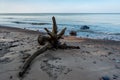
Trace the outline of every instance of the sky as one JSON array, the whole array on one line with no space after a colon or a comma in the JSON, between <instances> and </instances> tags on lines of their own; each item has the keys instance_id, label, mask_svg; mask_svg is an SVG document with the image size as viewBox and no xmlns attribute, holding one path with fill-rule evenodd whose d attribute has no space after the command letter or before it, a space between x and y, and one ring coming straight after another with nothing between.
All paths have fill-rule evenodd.
<instances>
[{"instance_id":1,"label":"sky","mask_svg":"<svg viewBox=\"0 0 120 80\"><path fill-rule=\"evenodd\" d=\"M0 13L120 13L120 0L0 0Z\"/></svg>"}]
</instances>

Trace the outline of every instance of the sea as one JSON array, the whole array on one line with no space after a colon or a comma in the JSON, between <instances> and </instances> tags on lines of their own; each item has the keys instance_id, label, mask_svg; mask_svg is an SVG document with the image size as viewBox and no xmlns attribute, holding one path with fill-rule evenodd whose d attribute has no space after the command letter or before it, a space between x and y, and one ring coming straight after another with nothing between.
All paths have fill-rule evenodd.
<instances>
[{"instance_id":1,"label":"sea","mask_svg":"<svg viewBox=\"0 0 120 80\"><path fill-rule=\"evenodd\" d=\"M77 37L88 38L94 39L98 39L111 40L120 41L120 13L3 13L5 14L0 14L0 25L6 26L15 27L26 29L35 30L36 32L36 30L41 32L45 32L44 28L49 28L47 29L52 30L52 17L54 16L56 19L57 24L58 28L58 31L62 30L65 26L67 29L64 35L69 35L70 31L76 31L77 35ZM81 29L81 27L85 26L85 25L89 27L89 29Z\"/></svg>"}]
</instances>

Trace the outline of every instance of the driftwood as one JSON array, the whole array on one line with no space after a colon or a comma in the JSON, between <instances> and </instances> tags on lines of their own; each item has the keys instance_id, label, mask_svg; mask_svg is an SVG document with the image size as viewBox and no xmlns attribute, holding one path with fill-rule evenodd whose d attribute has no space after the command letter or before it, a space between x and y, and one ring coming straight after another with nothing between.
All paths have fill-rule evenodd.
<instances>
[{"instance_id":1,"label":"driftwood","mask_svg":"<svg viewBox=\"0 0 120 80\"><path fill-rule=\"evenodd\" d=\"M29 58L24 64L23 67L22 67L20 72L19 73L19 77L23 77L24 74L30 66L32 62L36 57L44 52L48 49L53 49L54 48L59 49L57 48L62 49L79 49L79 46L69 46L65 44L61 44L59 40L60 40L60 37L61 39L64 34L66 29L67 28L62 29L62 31L58 33L57 28L57 26L56 22L55 17L52 17L53 25L52 32L50 31L46 28L44 28L48 35L49 36L41 36L41 34L38 38L38 42L41 46L42 45L44 46L42 47L31 56Z\"/></svg>"},{"instance_id":2,"label":"driftwood","mask_svg":"<svg viewBox=\"0 0 120 80\"><path fill-rule=\"evenodd\" d=\"M30 56L23 66L20 72L19 73L19 77L22 77L27 70L31 64L31 63L37 56L41 54L47 50L47 45L48 47L49 43L47 43L42 47L40 47L42 48L37 51L31 56Z\"/></svg>"}]
</instances>

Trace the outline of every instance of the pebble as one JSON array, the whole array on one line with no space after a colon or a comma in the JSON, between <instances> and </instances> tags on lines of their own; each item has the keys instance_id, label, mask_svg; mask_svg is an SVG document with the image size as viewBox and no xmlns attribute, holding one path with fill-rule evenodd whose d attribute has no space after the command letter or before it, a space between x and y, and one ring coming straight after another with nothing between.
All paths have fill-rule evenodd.
<instances>
[{"instance_id":1,"label":"pebble","mask_svg":"<svg viewBox=\"0 0 120 80\"><path fill-rule=\"evenodd\" d=\"M10 80L11 79L14 77L10 76Z\"/></svg>"},{"instance_id":2,"label":"pebble","mask_svg":"<svg viewBox=\"0 0 120 80\"><path fill-rule=\"evenodd\" d=\"M118 76L114 74L113 77L113 79L117 79L118 77Z\"/></svg>"},{"instance_id":3,"label":"pebble","mask_svg":"<svg viewBox=\"0 0 120 80\"><path fill-rule=\"evenodd\" d=\"M111 79L107 76L101 76L103 77L99 79L101 80L109 80Z\"/></svg>"},{"instance_id":4,"label":"pebble","mask_svg":"<svg viewBox=\"0 0 120 80\"><path fill-rule=\"evenodd\" d=\"M43 60L44 63L45 61L45 63L49 61L47 60Z\"/></svg>"},{"instance_id":5,"label":"pebble","mask_svg":"<svg viewBox=\"0 0 120 80\"><path fill-rule=\"evenodd\" d=\"M93 61L94 64L96 64L96 61Z\"/></svg>"},{"instance_id":6,"label":"pebble","mask_svg":"<svg viewBox=\"0 0 120 80\"><path fill-rule=\"evenodd\" d=\"M114 54L112 52L108 52L108 55Z\"/></svg>"}]
</instances>

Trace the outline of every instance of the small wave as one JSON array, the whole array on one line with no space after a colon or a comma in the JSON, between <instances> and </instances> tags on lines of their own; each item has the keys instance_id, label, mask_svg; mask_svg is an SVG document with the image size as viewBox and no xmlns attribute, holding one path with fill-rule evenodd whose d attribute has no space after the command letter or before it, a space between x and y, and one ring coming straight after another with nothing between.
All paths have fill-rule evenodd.
<instances>
[{"instance_id":1,"label":"small wave","mask_svg":"<svg viewBox=\"0 0 120 80\"><path fill-rule=\"evenodd\" d=\"M110 35L120 35L120 33L107 33Z\"/></svg>"},{"instance_id":2,"label":"small wave","mask_svg":"<svg viewBox=\"0 0 120 80\"><path fill-rule=\"evenodd\" d=\"M11 23L21 24L25 24L38 25L51 25L51 23L36 23L24 22L14 21Z\"/></svg>"},{"instance_id":3,"label":"small wave","mask_svg":"<svg viewBox=\"0 0 120 80\"><path fill-rule=\"evenodd\" d=\"M75 24L57 24L61 26L67 26L74 27L78 26L77 27L82 25L77 24L79 25Z\"/></svg>"},{"instance_id":4,"label":"small wave","mask_svg":"<svg viewBox=\"0 0 120 80\"><path fill-rule=\"evenodd\" d=\"M109 35L120 35L120 33L112 33L102 32L90 30L79 30L76 32L85 32L94 34L98 34Z\"/></svg>"},{"instance_id":5,"label":"small wave","mask_svg":"<svg viewBox=\"0 0 120 80\"><path fill-rule=\"evenodd\" d=\"M11 17L5 18L3 17L2 19L15 19Z\"/></svg>"}]
</instances>

